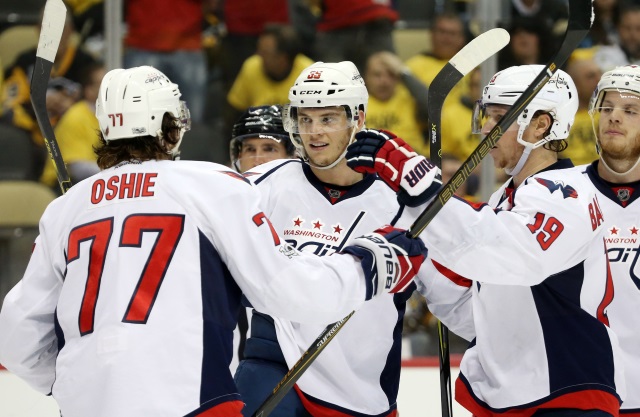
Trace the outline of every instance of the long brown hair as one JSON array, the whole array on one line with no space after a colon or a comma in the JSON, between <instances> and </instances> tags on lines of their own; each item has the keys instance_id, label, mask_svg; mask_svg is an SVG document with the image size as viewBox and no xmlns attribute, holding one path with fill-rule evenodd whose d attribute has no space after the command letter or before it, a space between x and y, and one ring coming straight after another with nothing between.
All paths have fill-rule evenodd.
<instances>
[{"instance_id":1,"label":"long brown hair","mask_svg":"<svg viewBox=\"0 0 640 417\"><path fill-rule=\"evenodd\" d=\"M160 137L147 136L133 137L129 139L120 139L107 142L101 132L99 132L99 145L94 147L94 152L97 157L97 163L99 168L103 170L114 166L124 161L139 160L137 161L158 160L164 160L171 159L170 153L172 148L180 141L180 121L169 113L165 113L163 118Z\"/></svg>"}]
</instances>

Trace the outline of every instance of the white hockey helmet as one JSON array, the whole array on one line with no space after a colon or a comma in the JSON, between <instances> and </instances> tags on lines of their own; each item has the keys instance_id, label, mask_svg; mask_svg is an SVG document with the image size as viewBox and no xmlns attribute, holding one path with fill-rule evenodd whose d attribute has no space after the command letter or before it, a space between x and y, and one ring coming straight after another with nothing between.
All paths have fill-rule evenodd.
<instances>
[{"instance_id":1,"label":"white hockey helmet","mask_svg":"<svg viewBox=\"0 0 640 417\"><path fill-rule=\"evenodd\" d=\"M548 135L533 145L534 149L549 141L566 139L573 124L578 107L578 96L576 87L571 77L565 72L561 70L557 71L530 102L517 119L517 123L520 127L517 141L526 146L531 145L521 139L522 133L538 110L552 114L553 122ZM482 117L486 104L499 104L511 106L516 102L544 67L543 65L521 65L507 68L495 74L483 91L482 99L478 104L474 113L473 128L474 133L480 133Z\"/></svg>"},{"instance_id":2,"label":"white hockey helmet","mask_svg":"<svg viewBox=\"0 0 640 417\"><path fill-rule=\"evenodd\" d=\"M291 140L305 158L306 156L298 130L297 108L316 108L340 106L344 108L351 127L358 124L360 109L366 114L369 96L363 79L355 65L350 60L337 63L331 63L317 62L303 70L289 92L289 104L284 107L283 116L284 129L290 134Z\"/></svg>"},{"instance_id":3,"label":"white hockey helmet","mask_svg":"<svg viewBox=\"0 0 640 417\"><path fill-rule=\"evenodd\" d=\"M593 130L596 140L596 151L600 154L600 145L599 130L600 112L603 110L602 105L607 91L616 91L629 98L633 97L640 100L640 66L636 65L626 65L624 66L619 66L603 74L594 91L590 102L588 111L591 118ZM618 172L612 169L605 159L601 156L600 161L612 174L619 176L625 176L635 169L640 162L640 158L637 159L635 164L630 169L625 172Z\"/></svg>"},{"instance_id":4,"label":"white hockey helmet","mask_svg":"<svg viewBox=\"0 0 640 417\"><path fill-rule=\"evenodd\" d=\"M621 92L625 92L640 96L640 66L634 65L626 65L624 66L619 66L603 74L592 96L589 106L589 114L592 116L596 109L600 107L604 99L605 91L614 90Z\"/></svg>"},{"instance_id":5,"label":"white hockey helmet","mask_svg":"<svg viewBox=\"0 0 640 417\"><path fill-rule=\"evenodd\" d=\"M161 131L162 121L165 113L169 113L174 117L178 118L181 125L181 135L190 128L190 115L185 102L180 100L181 94L177 85L173 83L160 71L150 66L143 66L127 69L115 69L108 72L102 80L96 105L96 114L103 137L108 142L114 140L145 136L158 137Z\"/></svg>"}]
</instances>

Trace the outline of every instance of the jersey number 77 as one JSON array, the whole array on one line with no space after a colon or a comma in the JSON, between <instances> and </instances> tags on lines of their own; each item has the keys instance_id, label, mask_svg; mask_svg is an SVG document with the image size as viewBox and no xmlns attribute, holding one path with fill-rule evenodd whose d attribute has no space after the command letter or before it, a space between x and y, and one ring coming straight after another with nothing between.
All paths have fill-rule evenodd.
<instances>
[{"instance_id":1,"label":"jersey number 77","mask_svg":"<svg viewBox=\"0 0 640 417\"><path fill-rule=\"evenodd\" d=\"M160 214L135 214L127 217L123 223L119 247L141 247L143 233L157 233L157 238L146 262L123 318L122 322L145 324L148 318L173 255L184 230L184 215ZM78 319L80 335L84 336L93 332L95 312L108 249L113 232L114 218L110 217L78 226L71 231L68 242L67 265L80 258L80 243L90 241L88 274Z\"/></svg>"}]
</instances>

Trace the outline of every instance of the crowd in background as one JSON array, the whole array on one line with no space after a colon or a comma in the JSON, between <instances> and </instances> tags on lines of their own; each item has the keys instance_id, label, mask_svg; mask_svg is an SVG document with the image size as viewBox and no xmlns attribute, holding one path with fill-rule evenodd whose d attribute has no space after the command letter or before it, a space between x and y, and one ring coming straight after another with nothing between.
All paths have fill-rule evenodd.
<instances>
[{"instance_id":1,"label":"crowd in background","mask_svg":"<svg viewBox=\"0 0 640 417\"><path fill-rule=\"evenodd\" d=\"M429 84L450 58L478 33L479 22L474 19L474 0L426 2L425 15L416 16L409 0L347 2L335 0L124 0L123 66L152 65L178 84L190 109L194 127L185 137L182 159L202 159L229 165L229 143L234 122L251 106L288 103L288 90L302 70L316 61L335 62L350 60L359 68L370 95L366 127L393 131L419 152L428 156L426 101ZM93 147L98 142L95 100L105 69L104 5L101 0L65 0L69 11L47 94L47 106L65 164L74 183L98 172ZM597 159L593 132L587 111L589 100L603 72L620 65L640 63L640 0L594 0L595 19L590 33L564 67L577 85L580 105L565 153L577 166ZM35 43L9 58L1 53L0 92L0 139L4 144L10 133L27 145L23 160L17 155L12 156L12 170L0 166L1 181L24 180L39 182L59 194L55 168L51 163L29 99L29 85L35 59ZM565 30L568 13L566 0L504 0L510 12L499 24L510 32L511 42L497 57L498 70L515 65L545 63L555 52ZM477 69L462 80L449 95L442 110L443 180L447 180L479 143L479 137L471 133L472 108L485 83ZM437 330L422 297L413 297L405 318L405 333L410 346L408 355L435 355L437 351ZM400 57L394 35L410 22L424 29L424 52ZM458 193L478 201L478 178L475 174ZM0 38L18 25L39 27L39 21L0 22ZM462 352L466 345L454 337L452 351Z\"/></svg>"}]
</instances>

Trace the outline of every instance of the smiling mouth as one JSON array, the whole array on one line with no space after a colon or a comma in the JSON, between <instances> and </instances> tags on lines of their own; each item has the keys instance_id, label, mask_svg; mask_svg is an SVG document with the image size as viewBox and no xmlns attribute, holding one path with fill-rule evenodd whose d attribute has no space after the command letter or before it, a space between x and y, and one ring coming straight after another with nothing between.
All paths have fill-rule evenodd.
<instances>
[{"instance_id":1,"label":"smiling mouth","mask_svg":"<svg viewBox=\"0 0 640 417\"><path fill-rule=\"evenodd\" d=\"M315 150L319 150L324 148L328 146L328 144L326 143L312 143L308 145L313 149Z\"/></svg>"}]
</instances>

